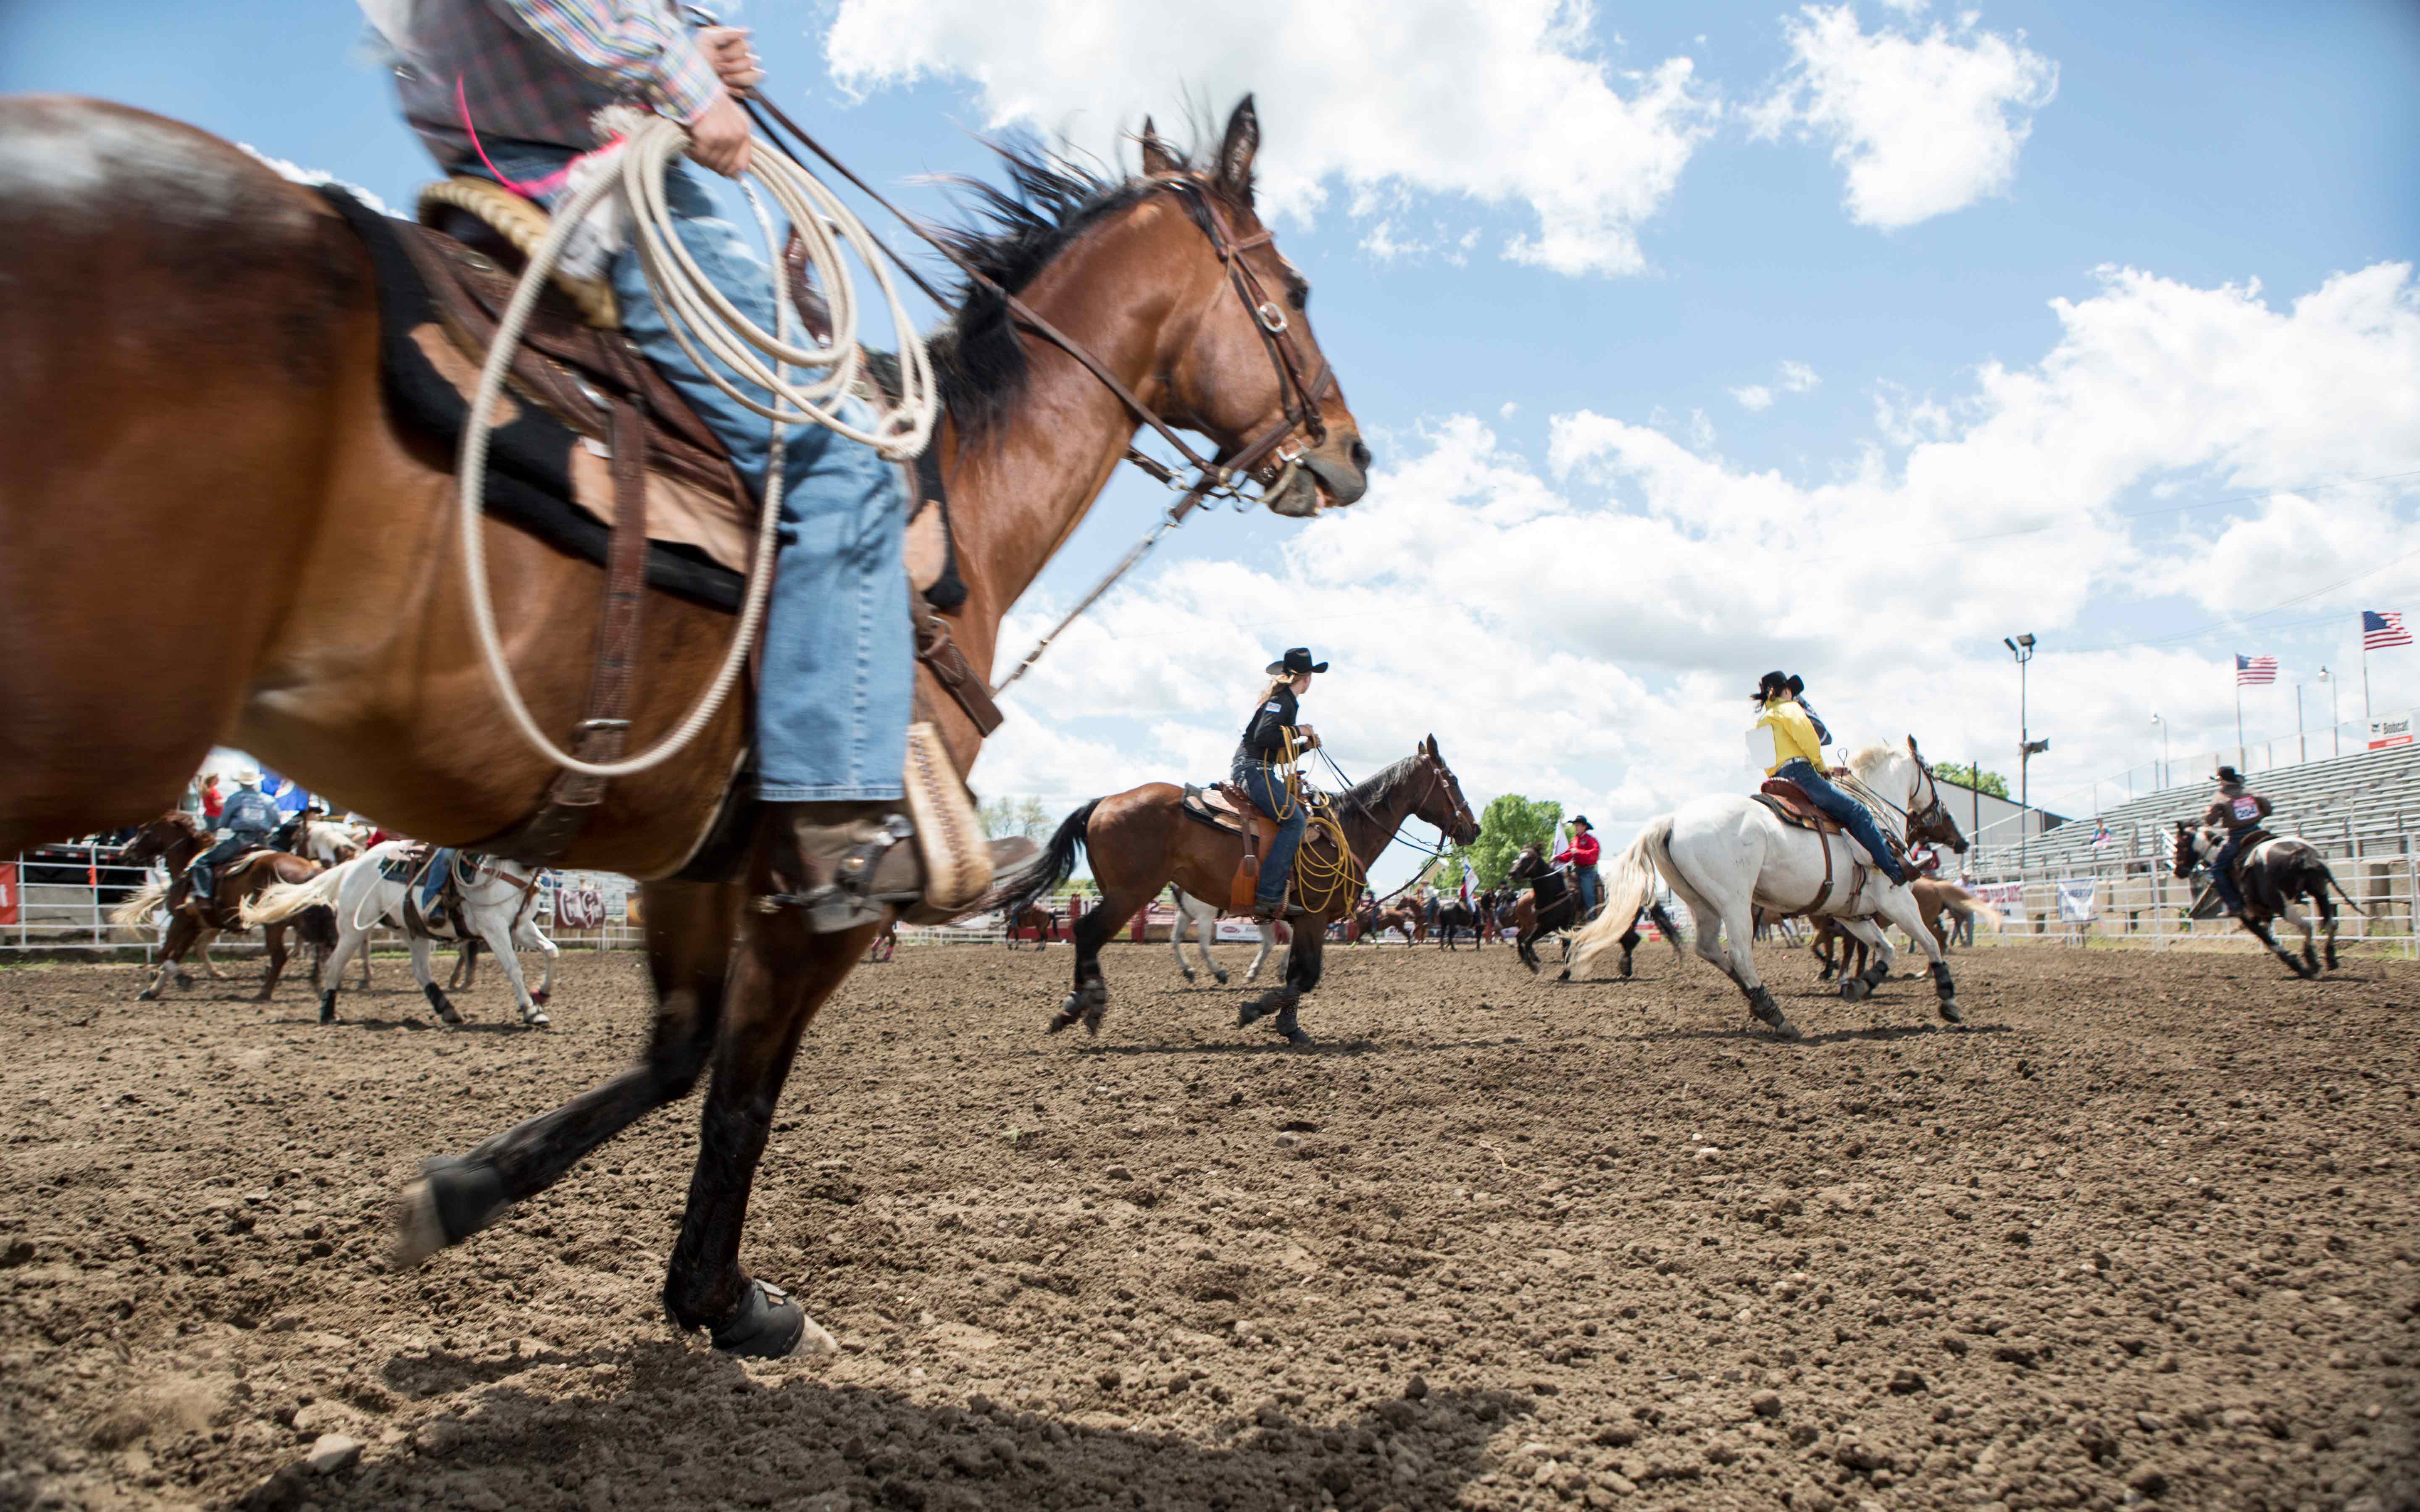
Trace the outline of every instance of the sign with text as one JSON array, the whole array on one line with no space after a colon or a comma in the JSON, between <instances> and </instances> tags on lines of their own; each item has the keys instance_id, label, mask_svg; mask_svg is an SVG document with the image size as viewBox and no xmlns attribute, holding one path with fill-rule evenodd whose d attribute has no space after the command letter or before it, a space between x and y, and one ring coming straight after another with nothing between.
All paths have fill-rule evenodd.
<instances>
[{"instance_id":1,"label":"sign with text","mask_svg":"<svg viewBox=\"0 0 2420 1512\"><path fill-rule=\"evenodd\" d=\"M14 924L20 922L20 905L19 872L16 863L0 863L0 925Z\"/></svg>"},{"instance_id":2,"label":"sign with text","mask_svg":"<svg viewBox=\"0 0 2420 1512\"><path fill-rule=\"evenodd\" d=\"M2097 917L2097 882L2090 879L2061 880L2057 885L2058 910L2060 921L2070 923L2089 922Z\"/></svg>"},{"instance_id":3,"label":"sign with text","mask_svg":"<svg viewBox=\"0 0 2420 1512\"><path fill-rule=\"evenodd\" d=\"M2413 744L2412 716L2408 713L2402 716L2369 720L2368 748L2372 749Z\"/></svg>"}]
</instances>

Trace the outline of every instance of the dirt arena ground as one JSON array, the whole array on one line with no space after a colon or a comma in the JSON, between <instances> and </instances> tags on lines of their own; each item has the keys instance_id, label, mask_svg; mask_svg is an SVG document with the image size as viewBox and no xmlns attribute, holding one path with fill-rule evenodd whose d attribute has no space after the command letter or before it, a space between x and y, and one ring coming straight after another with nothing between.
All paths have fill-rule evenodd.
<instances>
[{"instance_id":1,"label":"dirt arena ground","mask_svg":"<svg viewBox=\"0 0 2420 1512\"><path fill-rule=\"evenodd\" d=\"M1997 949L1959 957L1970 1029L1938 1029L1922 981L1854 1007L1817 993L1811 964L1767 959L1802 1045L1743 1037L1736 996L1703 964L1642 951L1639 980L1561 987L1520 974L1508 953L1340 948L1305 1017L1315 1051L1231 1027L1236 991L1183 987L1162 948L1110 949L1111 1018L1098 1041L1038 1032L1064 986L1066 947L912 949L856 975L802 1052L760 1181L746 1258L800 1294L841 1352L743 1367L668 1330L653 1300L685 1193L695 1105L659 1114L500 1227L406 1275L380 1267L387 1198L423 1153L457 1149L591 1085L634 1055L646 1009L635 958L567 959L551 1033L516 1030L497 975L464 1000L472 1029L438 1030L398 964L324 1031L301 991L255 1006L246 978L138 1005L138 967L0 969L0 1506L972 1507L2307 1507L2375 1512L2417 1505L2420 966L2366 961L2315 985L2250 957ZM330 1433L359 1441L359 1462L316 1473L303 1459Z\"/></svg>"}]
</instances>

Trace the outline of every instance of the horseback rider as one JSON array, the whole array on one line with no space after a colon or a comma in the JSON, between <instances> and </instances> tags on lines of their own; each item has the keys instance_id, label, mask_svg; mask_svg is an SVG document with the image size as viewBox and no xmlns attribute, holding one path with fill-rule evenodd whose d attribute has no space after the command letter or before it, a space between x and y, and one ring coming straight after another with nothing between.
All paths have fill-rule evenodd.
<instances>
[{"instance_id":1,"label":"horseback rider","mask_svg":"<svg viewBox=\"0 0 2420 1512\"><path fill-rule=\"evenodd\" d=\"M1875 864L1894 885L1903 886L1907 879L1900 862L1882 835L1866 805L1835 787L1823 772L1819 729L1797 694L1804 683L1776 671L1764 673L1752 702L1758 713L1758 727L1771 729L1777 759L1766 775L1793 782L1818 809L1842 825L1867 851Z\"/></svg>"},{"instance_id":2,"label":"horseback rider","mask_svg":"<svg viewBox=\"0 0 2420 1512\"><path fill-rule=\"evenodd\" d=\"M908 496L902 471L868 446L812 423L788 428L774 575L754 687L758 795L773 811L783 841L774 868L781 893L802 899L809 929L823 933L885 918L882 900L915 896L924 886L918 846L889 842L906 831L904 771L913 688L912 621L904 555ZM640 104L686 126L697 163L736 180L751 164L752 127L737 100L764 76L746 29L716 25L690 32L667 0L416 0L406 24L387 23L403 115L445 172L487 177L546 207L566 194L571 162L597 149L590 118L609 103ZM646 283L634 247L614 252L609 272L626 336L682 393L754 489L766 486L769 424L721 392L675 335ZM682 164L668 172L663 191L677 234L706 278L760 329L777 328L774 277L716 209L706 186ZM996 870L1031 854L1029 841L991 841ZM850 424L869 429L872 413L853 398L839 410Z\"/></svg>"},{"instance_id":3,"label":"horseback rider","mask_svg":"<svg viewBox=\"0 0 2420 1512\"><path fill-rule=\"evenodd\" d=\"M1307 825L1308 812L1292 781L1292 766L1299 754L1318 746L1319 739L1311 726L1298 723L1297 700L1310 688L1314 674L1326 671L1327 662L1313 663L1307 648L1295 646L1264 670L1271 680L1256 704L1231 764L1231 779L1279 828L1260 864L1255 894L1254 918L1262 922L1276 920L1282 911L1295 858Z\"/></svg>"},{"instance_id":4,"label":"horseback rider","mask_svg":"<svg viewBox=\"0 0 2420 1512\"><path fill-rule=\"evenodd\" d=\"M199 899L206 907L213 897L217 867L264 844L279 823L279 812L271 797L258 790L262 775L256 769L247 767L231 774L237 790L225 799L220 815L221 840L191 864L186 872L187 896Z\"/></svg>"},{"instance_id":5,"label":"horseback rider","mask_svg":"<svg viewBox=\"0 0 2420 1512\"><path fill-rule=\"evenodd\" d=\"M2228 836L2211 862L2212 884L2229 918L2242 916L2244 903L2233 875L2234 864L2249 838L2274 808L2266 797L2248 791L2242 776L2232 766L2221 765L2213 776L2220 792L2202 819L2204 826L2224 826Z\"/></svg>"},{"instance_id":6,"label":"horseback rider","mask_svg":"<svg viewBox=\"0 0 2420 1512\"><path fill-rule=\"evenodd\" d=\"M1585 814L1569 821L1569 827L1574 831L1562 851L1552 857L1552 864L1559 865L1568 861L1572 864L1574 884L1578 892L1580 916L1584 918L1604 903L1604 890L1599 870L1601 847Z\"/></svg>"}]
</instances>

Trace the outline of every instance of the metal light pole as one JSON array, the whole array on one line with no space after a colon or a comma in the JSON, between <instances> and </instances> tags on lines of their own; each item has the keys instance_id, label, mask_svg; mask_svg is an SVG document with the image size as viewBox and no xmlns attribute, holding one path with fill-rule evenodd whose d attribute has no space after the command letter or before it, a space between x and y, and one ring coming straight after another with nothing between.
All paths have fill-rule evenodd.
<instances>
[{"instance_id":1,"label":"metal light pole","mask_svg":"<svg viewBox=\"0 0 2420 1512\"><path fill-rule=\"evenodd\" d=\"M2020 748L2021 786L2020 806L2020 877L2026 867L2030 820L2029 789L2029 762L2032 755L2047 749L2049 741L2033 742L2029 737L2028 695L2028 665L2035 653L2036 637L2028 633L2003 640L2021 669L2021 726Z\"/></svg>"},{"instance_id":2,"label":"metal light pole","mask_svg":"<svg viewBox=\"0 0 2420 1512\"><path fill-rule=\"evenodd\" d=\"M2295 684L2297 710L2298 763L2306 763L2308 759L2306 741L2304 733L2302 695L2303 682L2298 678Z\"/></svg>"},{"instance_id":3,"label":"metal light pole","mask_svg":"<svg viewBox=\"0 0 2420 1512\"><path fill-rule=\"evenodd\" d=\"M2149 720L2160 728L2162 745L2158 779L2158 788L2164 792L2172 779L2168 767L2168 748L2169 728L2162 714L2154 713Z\"/></svg>"},{"instance_id":4,"label":"metal light pole","mask_svg":"<svg viewBox=\"0 0 2420 1512\"><path fill-rule=\"evenodd\" d=\"M2329 686L2331 697L2332 738L2332 755L2341 755L2340 719L2337 713L2336 690L2337 681L2327 667L2321 665L2317 674L2319 681Z\"/></svg>"}]
</instances>

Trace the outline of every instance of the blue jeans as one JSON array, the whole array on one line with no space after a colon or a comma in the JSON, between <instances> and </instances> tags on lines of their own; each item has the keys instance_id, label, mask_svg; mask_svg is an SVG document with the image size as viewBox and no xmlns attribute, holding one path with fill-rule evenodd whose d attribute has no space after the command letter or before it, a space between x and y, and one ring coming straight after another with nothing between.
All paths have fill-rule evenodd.
<instances>
[{"instance_id":1,"label":"blue jeans","mask_svg":"<svg viewBox=\"0 0 2420 1512\"><path fill-rule=\"evenodd\" d=\"M1301 803L1290 797L1279 770L1255 764L1243 769L1237 779L1262 811L1277 823L1277 832L1261 862L1255 894L1256 906L1275 906L1282 903L1296 854L1307 825L1307 810Z\"/></svg>"},{"instance_id":2,"label":"blue jeans","mask_svg":"<svg viewBox=\"0 0 2420 1512\"><path fill-rule=\"evenodd\" d=\"M912 619L903 549L908 500L900 470L869 448L814 424L791 426L784 439L784 482L756 706L759 796L774 802L899 799L913 680ZM769 457L769 422L739 406L702 375L672 335L647 287L636 251L626 246L610 270L625 332L726 445L739 472L761 499ZM667 177L666 195L681 240L711 281L757 326L776 330L776 298L770 272L733 224L716 217L714 201L687 165L676 165ZM572 157L560 147L489 141L488 153L507 177L527 181L552 174ZM863 406L850 400L852 424L869 424Z\"/></svg>"},{"instance_id":3,"label":"blue jeans","mask_svg":"<svg viewBox=\"0 0 2420 1512\"><path fill-rule=\"evenodd\" d=\"M1792 781L1805 791L1816 807L1843 826L1868 852L1876 863L1894 883L1904 883L1904 874L1874 822L1869 810L1854 798L1836 788L1823 773L1803 759L1795 758L1781 764L1773 775Z\"/></svg>"},{"instance_id":4,"label":"blue jeans","mask_svg":"<svg viewBox=\"0 0 2420 1512\"><path fill-rule=\"evenodd\" d=\"M1578 913L1583 917L1604 903L1605 893L1598 867L1575 865L1573 872L1573 885L1577 897Z\"/></svg>"},{"instance_id":5,"label":"blue jeans","mask_svg":"<svg viewBox=\"0 0 2420 1512\"><path fill-rule=\"evenodd\" d=\"M2230 834L2211 862L2212 885L2220 899L2233 911L2241 913L2243 907L2243 901L2232 876L2233 866L2249 831L2238 831Z\"/></svg>"}]
</instances>

